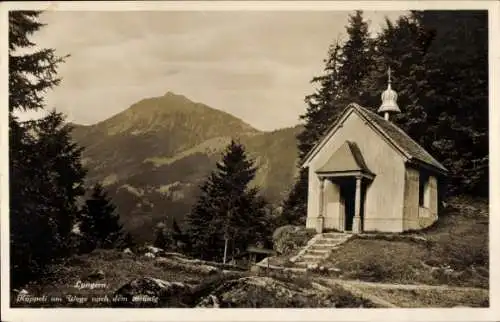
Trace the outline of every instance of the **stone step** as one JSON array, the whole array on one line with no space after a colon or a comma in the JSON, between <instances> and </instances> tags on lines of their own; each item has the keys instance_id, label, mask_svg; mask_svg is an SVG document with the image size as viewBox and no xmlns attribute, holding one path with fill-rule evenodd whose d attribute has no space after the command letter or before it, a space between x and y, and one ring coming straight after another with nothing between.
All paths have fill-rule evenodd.
<instances>
[{"instance_id":1,"label":"stone step","mask_svg":"<svg viewBox=\"0 0 500 322\"><path fill-rule=\"evenodd\" d=\"M339 247L339 244L315 244L311 246L307 249L316 250L326 250L330 251Z\"/></svg>"},{"instance_id":2,"label":"stone step","mask_svg":"<svg viewBox=\"0 0 500 322\"><path fill-rule=\"evenodd\" d=\"M319 255L305 254L307 255L303 255L300 259L302 261L319 261L324 259L324 255Z\"/></svg>"},{"instance_id":3,"label":"stone step","mask_svg":"<svg viewBox=\"0 0 500 322\"><path fill-rule=\"evenodd\" d=\"M310 249L307 250L311 250L315 251L318 250L331 251L333 247L328 245L319 245L315 244L308 248Z\"/></svg>"},{"instance_id":4,"label":"stone step","mask_svg":"<svg viewBox=\"0 0 500 322\"><path fill-rule=\"evenodd\" d=\"M331 248L319 249L312 248L315 246L313 246L307 250L304 255L309 255L307 254L316 255L324 255L322 256L329 254L331 252Z\"/></svg>"},{"instance_id":5,"label":"stone step","mask_svg":"<svg viewBox=\"0 0 500 322\"><path fill-rule=\"evenodd\" d=\"M345 242L348 239L341 239L325 238L321 238L316 241L315 244L336 244Z\"/></svg>"},{"instance_id":6,"label":"stone step","mask_svg":"<svg viewBox=\"0 0 500 322\"><path fill-rule=\"evenodd\" d=\"M335 248L339 247L342 243L320 243L309 246L311 247L309 248L314 247L317 249L328 249Z\"/></svg>"},{"instance_id":7,"label":"stone step","mask_svg":"<svg viewBox=\"0 0 500 322\"><path fill-rule=\"evenodd\" d=\"M350 236L349 234L341 233L324 233L323 232L322 237L331 238L345 238Z\"/></svg>"}]
</instances>

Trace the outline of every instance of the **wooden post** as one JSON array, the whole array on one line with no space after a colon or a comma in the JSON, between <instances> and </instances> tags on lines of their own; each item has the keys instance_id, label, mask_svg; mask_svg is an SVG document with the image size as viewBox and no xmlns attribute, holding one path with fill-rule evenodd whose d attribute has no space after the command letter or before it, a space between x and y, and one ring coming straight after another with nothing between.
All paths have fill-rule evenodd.
<instances>
[{"instance_id":1,"label":"wooden post","mask_svg":"<svg viewBox=\"0 0 500 322\"><path fill-rule=\"evenodd\" d=\"M317 220L317 224L316 229L317 233L321 234L323 230L324 224L324 194L325 184L324 182L325 178L320 178L320 182L319 203L319 212Z\"/></svg>"},{"instance_id":2,"label":"wooden post","mask_svg":"<svg viewBox=\"0 0 500 322\"><path fill-rule=\"evenodd\" d=\"M356 178L356 182L355 203L355 216L354 214L352 229L353 233L357 233L356 234L361 232L361 220L360 216L361 208L361 177L359 176L357 177Z\"/></svg>"},{"instance_id":3,"label":"wooden post","mask_svg":"<svg viewBox=\"0 0 500 322\"><path fill-rule=\"evenodd\" d=\"M227 249L228 243L228 239L229 238L225 237L224 255L223 260L223 264L226 264Z\"/></svg>"}]
</instances>

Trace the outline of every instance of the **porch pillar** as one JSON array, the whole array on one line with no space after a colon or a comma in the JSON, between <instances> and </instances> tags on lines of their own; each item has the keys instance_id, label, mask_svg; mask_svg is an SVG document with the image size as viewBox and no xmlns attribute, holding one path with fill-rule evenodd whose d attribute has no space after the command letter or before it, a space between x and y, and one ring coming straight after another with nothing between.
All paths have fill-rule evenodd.
<instances>
[{"instance_id":1,"label":"porch pillar","mask_svg":"<svg viewBox=\"0 0 500 322\"><path fill-rule=\"evenodd\" d=\"M325 184L324 182L325 178L320 178L320 182L319 201L319 212L316 225L316 229L317 233L322 233L324 225L324 196Z\"/></svg>"},{"instance_id":2,"label":"porch pillar","mask_svg":"<svg viewBox=\"0 0 500 322\"><path fill-rule=\"evenodd\" d=\"M356 178L356 182L355 203L355 216L354 214L352 229L353 233L360 233L361 231L361 177L359 176L357 177Z\"/></svg>"}]
</instances>

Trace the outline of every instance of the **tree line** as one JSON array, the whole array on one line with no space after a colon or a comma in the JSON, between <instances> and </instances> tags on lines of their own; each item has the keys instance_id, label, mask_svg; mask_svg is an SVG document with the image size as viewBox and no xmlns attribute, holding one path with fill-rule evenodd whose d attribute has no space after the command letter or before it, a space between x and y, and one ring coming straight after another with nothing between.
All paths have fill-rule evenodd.
<instances>
[{"instance_id":1,"label":"tree line","mask_svg":"<svg viewBox=\"0 0 500 322\"><path fill-rule=\"evenodd\" d=\"M392 120L450 170L446 186L442 191L444 196L466 194L487 198L489 191L488 100L488 11L412 11L393 22L387 19L381 31L372 37L369 32L369 23L364 19L362 11L357 11L350 15L346 26L347 38L345 42L336 39L330 47L325 62L324 73L311 81L318 89L306 97L307 110L301 117L304 123L304 130L297 137L300 163L349 103L355 102L376 112L381 103L380 95L387 85L387 68L392 67L392 86L398 93L398 103L402 112L393 116ZM283 203L283 216L287 222L304 224L307 201L307 169L301 169L296 182Z\"/></svg>"}]
</instances>

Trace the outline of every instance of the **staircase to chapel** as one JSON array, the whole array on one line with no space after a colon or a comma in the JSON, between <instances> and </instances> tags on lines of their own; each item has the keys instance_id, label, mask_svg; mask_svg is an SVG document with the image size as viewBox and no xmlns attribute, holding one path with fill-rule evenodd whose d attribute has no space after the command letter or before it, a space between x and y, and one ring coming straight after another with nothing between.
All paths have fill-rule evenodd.
<instances>
[{"instance_id":1,"label":"staircase to chapel","mask_svg":"<svg viewBox=\"0 0 500 322\"><path fill-rule=\"evenodd\" d=\"M353 236L352 234L342 233L323 233L317 235L300 251L298 255L292 258L291 261L298 267L305 267L305 268L317 265L323 260L327 258L333 250L337 249L340 245L344 243L348 240Z\"/></svg>"}]
</instances>

